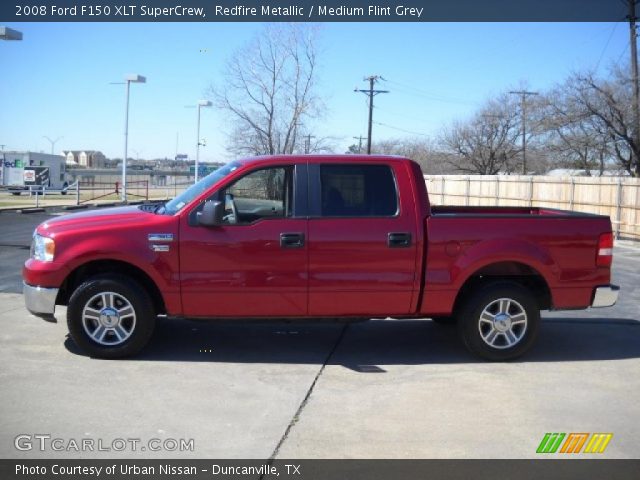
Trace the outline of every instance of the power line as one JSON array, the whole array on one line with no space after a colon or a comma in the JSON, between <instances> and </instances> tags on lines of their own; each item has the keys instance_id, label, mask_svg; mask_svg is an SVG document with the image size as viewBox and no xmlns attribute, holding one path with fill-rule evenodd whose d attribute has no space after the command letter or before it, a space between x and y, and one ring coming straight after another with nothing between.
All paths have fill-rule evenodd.
<instances>
[{"instance_id":1,"label":"power line","mask_svg":"<svg viewBox=\"0 0 640 480\"><path fill-rule=\"evenodd\" d=\"M434 101L446 103L454 103L470 105L478 105L478 102L463 99L455 98L428 92L402 83L390 80L384 80L389 83L395 85L400 92L425 98Z\"/></svg>"},{"instance_id":2,"label":"power line","mask_svg":"<svg viewBox=\"0 0 640 480\"><path fill-rule=\"evenodd\" d=\"M381 76L377 75L373 75L365 78L364 77L364 81L369 81L369 89L367 90L359 89L355 88L354 91L363 93L368 96L369 100L369 113L368 126L367 149L367 154L371 154L372 131L373 107L373 99L377 94L384 93L390 93L386 90L374 90L374 84L380 79L384 80Z\"/></svg>"},{"instance_id":3,"label":"power line","mask_svg":"<svg viewBox=\"0 0 640 480\"><path fill-rule=\"evenodd\" d=\"M423 133L408 130L397 127L392 126L384 123L378 122L374 122L375 124L386 127L391 129L400 131L406 133L428 137L428 135Z\"/></svg>"},{"instance_id":4,"label":"power line","mask_svg":"<svg viewBox=\"0 0 640 480\"><path fill-rule=\"evenodd\" d=\"M618 23L614 23L614 25L609 36L601 53L595 67L595 71L597 71L601 62L603 57L616 29L617 29Z\"/></svg>"},{"instance_id":5,"label":"power line","mask_svg":"<svg viewBox=\"0 0 640 480\"><path fill-rule=\"evenodd\" d=\"M395 111L386 108L382 108L375 106L375 110L383 112L385 115L389 115L407 120L415 123L416 122L420 123L423 125L430 125L430 122L424 120L424 118L420 118L409 115Z\"/></svg>"},{"instance_id":6,"label":"power line","mask_svg":"<svg viewBox=\"0 0 640 480\"><path fill-rule=\"evenodd\" d=\"M621 60L623 56L626 52L629 47L629 44L627 43L624 48L623 50L620 54L616 62L616 63L620 63Z\"/></svg>"}]
</instances>

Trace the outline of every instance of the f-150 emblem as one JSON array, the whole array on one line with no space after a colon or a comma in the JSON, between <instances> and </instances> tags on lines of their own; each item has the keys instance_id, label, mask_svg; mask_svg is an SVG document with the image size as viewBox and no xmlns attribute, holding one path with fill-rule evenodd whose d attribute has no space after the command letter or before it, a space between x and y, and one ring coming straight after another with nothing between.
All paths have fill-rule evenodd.
<instances>
[{"instance_id":1,"label":"f-150 emblem","mask_svg":"<svg viewBox=\"0 0 640 480\"><path fill-rule=\"evenodd\" d=\"M153 242L172 242L174 238L174 235L170 233L151 233L153 234L148 234L148 241Z\"/></svg>"}]
</instances>

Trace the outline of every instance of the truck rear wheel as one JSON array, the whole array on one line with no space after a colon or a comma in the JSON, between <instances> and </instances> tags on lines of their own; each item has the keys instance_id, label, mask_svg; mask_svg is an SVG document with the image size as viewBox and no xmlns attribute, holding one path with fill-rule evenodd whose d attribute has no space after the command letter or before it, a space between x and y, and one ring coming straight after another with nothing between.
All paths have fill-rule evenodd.
<instances>
[{"instance_id":1,"label":"truck rear wheel","mask_svg":"<svg viewBox=\"0 0 640 480\"><path fill-rule=\"evenodd\" d=\"M82 349L94 357L111 359L130 356L139 352L148 342L154 330L156 317L153 304L147 292L136 282L124 276L113 274L107 274L90 278L78 286L70 298L67 311L67 323L71 338Z\"/></svg>"},{"instance_id":2,"label":"truck rear wheel","mask_svg":"<svg viewBox=\"0 0 640 480\"><path fill-rule=\"evenodd\" d=\"M522 355L531 348L537 336L540 322L540 312L534 295L527 289L515 282L494 282L480 287L461 307L458 314L458 329L464 343L469 351L487 360L494 361L501 361L513 359Z\"/></svg>"}]
</instances>

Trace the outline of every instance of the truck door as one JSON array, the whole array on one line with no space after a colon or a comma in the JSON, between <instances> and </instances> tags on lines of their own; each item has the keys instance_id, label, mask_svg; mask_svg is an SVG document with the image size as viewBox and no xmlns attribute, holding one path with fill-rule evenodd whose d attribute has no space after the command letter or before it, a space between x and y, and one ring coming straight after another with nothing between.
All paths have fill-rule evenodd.
<instances>
[{"instance_id":1,"label":"truck door","mask_svg":"<svg viewBox=\"0 0 640 480\"><path fill-rule=\"evenodd\" d=\"M399 315L409 313L416 269L416 225L411 186L406 173L399 168L396 172L389 163L355 164L327 162L309 164L310 200L309 241L309 314L315 316L352 315Z\"/></svg>"},{"instance_id":2,"label":"truck door","mask_svg":"<svg viewBox=\"0 0 640 480\"><path fill-rule=\"evenodd\" d=\"M215 317L305 316L307 312L307 230L306 205L307 181L306 164L263 167L248 173L226 188L216 193L216 199L225 202L225 223L221 226L207 227L183 223L180 237L181 285L183 309L186 316Z\"/></svg>"}]
</instances>

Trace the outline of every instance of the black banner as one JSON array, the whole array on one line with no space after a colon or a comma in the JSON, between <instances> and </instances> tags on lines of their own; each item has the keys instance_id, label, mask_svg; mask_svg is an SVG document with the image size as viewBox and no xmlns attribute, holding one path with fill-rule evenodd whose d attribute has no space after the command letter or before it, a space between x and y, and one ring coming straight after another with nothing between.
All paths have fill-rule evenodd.
<instances>
[{"instance_id":1,"label":"black banner","mask_svg":"<svg viewBox=\"0 0 640 480\"><path fill-rule=\"evenodd\" d=\"M197 480L211 479L228 480L242 479L289 480L344 480L431 479L462 480L490 479L511 480L588 480L592 479L637 480L640 469L640 460L553 459L517 460L278 460L272 461L244 460L54 460L0 460L0 477L4 480L22 479L26 480L85 479L122 480L186 478Z\"/></svg>"},{"instance_id":2,"label":"black banner","mask_svg":"<svg viewBox=\"0 0 640 480\"><path fill-rule=\"evenodd\" d=\"M0 1L0 21L4 23L19 22L231 22L235 21L258 22L438 22L473 21L480 22L503 21L513 21L552 22L557 21L582 22L625 21L627 14L626 2L621 0L381 0L169 0L12 0Z\"/></svg>"},{"instance_id":3,"label":"black banner","mask_svg":"<svg viewBox=\"0 0 640 480\"><path fill-rule=\"evenodd\" d=\"M24 184L27 186L34 186L49 185L49 178L50 176L49 167L39 166L32 166L30 167L25 167L24 172Z\"/></svg>"}]
</instances>

